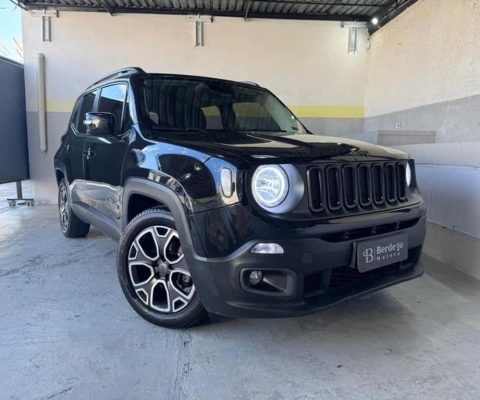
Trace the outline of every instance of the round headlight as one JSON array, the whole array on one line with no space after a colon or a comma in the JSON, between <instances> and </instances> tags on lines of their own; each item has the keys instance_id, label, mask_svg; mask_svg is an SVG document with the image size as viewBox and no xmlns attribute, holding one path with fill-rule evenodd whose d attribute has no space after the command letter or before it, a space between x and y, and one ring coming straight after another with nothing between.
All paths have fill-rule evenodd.
<instances>
[{"instance_id":1,"label":"round headlight","mask_svg":"<svg viewBox=\"0 0 480 400\"><path fill-rule=\"evenodd\" d=\"M406 182L408 187L409 187L411 183L412 175L410 165L411 164L407 163L406 170L405 169L406 177Z\"/></svg>"},{"instance_id":2,"label":"round headlight","mask_svg":"<svg viewBox=\"0 0 480 400\"><path fill-rule=\"evenodd\" d=\"M258 167L253 176L252 183L252 191L255 199L259 205L265 208L269 208L276 207L284 201L288 193L289 187L289 183L288 178L283 168L277 165L267 165Z\"/></svg>"}]
</instances>

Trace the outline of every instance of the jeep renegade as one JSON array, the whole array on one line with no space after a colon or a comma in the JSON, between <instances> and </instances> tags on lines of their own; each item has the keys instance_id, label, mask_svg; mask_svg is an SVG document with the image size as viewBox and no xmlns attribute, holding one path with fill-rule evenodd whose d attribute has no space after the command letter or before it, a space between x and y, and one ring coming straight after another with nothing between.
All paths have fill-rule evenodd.
<instances>
[{"instance_id":1,"label":"jeep renegade","mask_svg":"<svg viewBox=\"0 0 480 400\"><path fill-rule=\"evenodd\" d=\"M139 68L126 68L108 75L91 86L79 97L54 162L59 191L58 204L61 230L67 238L86 237L91 224L118 242L117 269L120 284L129 303L140 316L155 324L172 328L184 328L198 323L209 313L235 317L287 317L308 314L347 299L382 289L420 276L425 272L419 260L425 234L426 209L417 186L413 161L404 152L358 141L311 134L285 105L269 91L255 84L192 76L146 73Z\"/></svg>"}]
</instances>

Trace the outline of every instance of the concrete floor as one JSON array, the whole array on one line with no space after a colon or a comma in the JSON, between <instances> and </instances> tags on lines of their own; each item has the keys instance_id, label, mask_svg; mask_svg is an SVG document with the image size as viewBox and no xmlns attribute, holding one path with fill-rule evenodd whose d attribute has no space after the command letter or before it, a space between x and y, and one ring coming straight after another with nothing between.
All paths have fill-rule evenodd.
<instances>
[{"instance_id":1,"label":"concrete floor","mask_svg":"<svg viewBox=\"0 0 480 400\"><path fill-rule=\"evenodd\" d=\"M184 331L165 330L143 321L129 306L118 284L115 269L116 244L95 230L85 239L67 240L60 234L55 206L37 206L33 208L4 209L0 214L0 399L253 399L416 399L480 399L480 283L428 258L423 259L429 273L422 278L358 300L349 302L307 317L279 320L233 320L210 324Z\"/></svg>"}]
</instances>

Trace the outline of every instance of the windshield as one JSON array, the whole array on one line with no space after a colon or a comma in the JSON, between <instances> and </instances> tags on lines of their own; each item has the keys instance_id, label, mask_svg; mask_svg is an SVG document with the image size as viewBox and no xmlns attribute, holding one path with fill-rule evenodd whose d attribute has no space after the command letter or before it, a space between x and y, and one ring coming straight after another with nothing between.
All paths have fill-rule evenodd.
<instances>
[{"instance_id":1,"label":"windshield","mask_svg":"<svg viewBox=\"0 0 480 400\"><path fill-rule=\"evenodd\" d=\"M190 131L194 130L205 131L229 131L262 132L281 135L303 134L307 132L303 126L291 112L276 97L266 90L249 84L238 84L231 82L205 78L185 77L159 77L151 76L143 78L140 87L142 99L141 104L141 112L142 120L154 129L161 129L175 131Z\"/></svg>"}]
</instances>

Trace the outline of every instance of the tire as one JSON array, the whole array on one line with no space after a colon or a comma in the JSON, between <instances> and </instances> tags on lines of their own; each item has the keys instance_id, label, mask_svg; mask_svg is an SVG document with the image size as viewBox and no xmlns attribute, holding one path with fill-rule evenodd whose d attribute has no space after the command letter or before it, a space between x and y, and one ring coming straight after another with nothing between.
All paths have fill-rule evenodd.
<instances>
[{"instance_id":1,"label":"tire","mask_svg":"<svg viewBox=\"0 0 480 400\"><path fill-rule=\"evenodd\" d=\"M59 218L61 230L64 236L68 238L84 238L88 233L90 228L90 224L85 223L76 216L71 207L70 201L70 197L68 193L68 187L64 179L62 179L59 184L58 197L58 202Z\"/></svg>"},{"instance_id":2,"label":"tire","mask_svg":"<svg viewBox=\"0 0 480 400\"><path fill-rule=\"evenodd\" d=\"M147 210L136 216L127 226L120 240L117 256L117 271L120 284L126 298L132 307L140 316L153 324L167 328L178 329L183 329L196 325L206 318L207 312L202 305L190 276L188 266L184 257L174 220L171 214L161 207L156 207Z\"/></svg>"}]
</instances>

